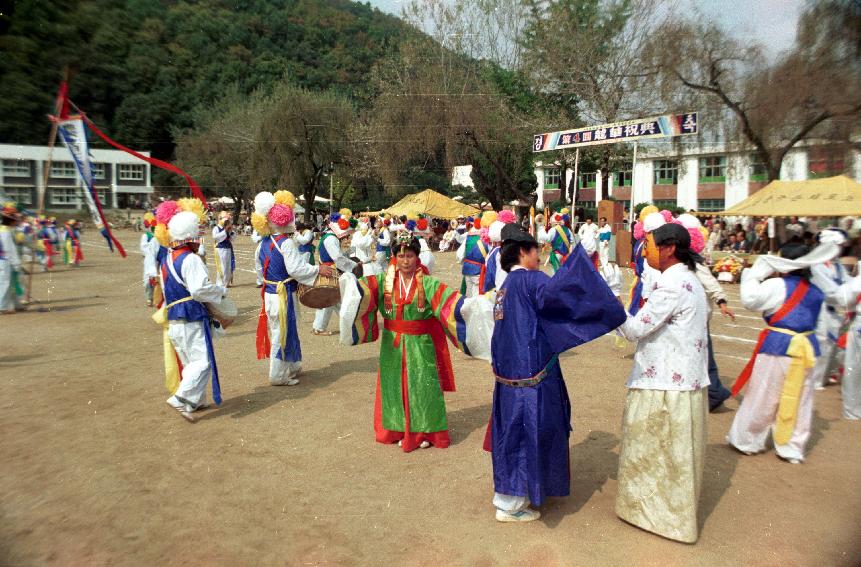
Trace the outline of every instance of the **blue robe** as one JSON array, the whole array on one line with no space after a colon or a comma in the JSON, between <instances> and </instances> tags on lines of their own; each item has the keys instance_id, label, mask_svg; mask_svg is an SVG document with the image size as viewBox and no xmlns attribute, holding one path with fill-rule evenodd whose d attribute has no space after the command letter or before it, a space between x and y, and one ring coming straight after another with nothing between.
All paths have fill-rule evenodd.
<instances>
[{"instance_id":1,"label":"blue robe","mask_svg":"<svg viewBox=\"0 0 861 567\"><path fill-rule=\"evenodd\" d=\"M601 336L621 325L627 317L624 310L579 244L552 278L540 271L512 270L498 292L491 349L493 370L496 376L511 380L531 378L546 368L547 376L536 386L516 387L495 382L491 423L492 453L495 491L503 494L528 497L533 504L540 505L547 496L565 496L569 494L569 465L570 403L558 360L560 353Z\"/></svg>"}]
</instances>

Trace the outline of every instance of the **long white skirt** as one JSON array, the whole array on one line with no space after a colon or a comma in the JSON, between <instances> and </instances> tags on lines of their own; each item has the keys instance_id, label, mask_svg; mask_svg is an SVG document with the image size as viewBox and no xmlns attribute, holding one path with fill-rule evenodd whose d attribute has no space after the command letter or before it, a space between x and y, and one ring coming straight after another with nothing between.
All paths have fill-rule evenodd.
<instances>
[{"instance_id":1,"label":"long white skirt","mask_svg":"<svg viewBox=\"0 0 861 567\"><path fill-rule=\"evenodd\" d=\"M698 539L697 513L705 460L707 407L707 390L674 391L629 389L627 394L623 422L616 504L616 513L622 519L636 526L670 539L691 543Z\"/></svg>"},{"instance_id":2,"label":"long white skirt","mask_svg":"<svg viewBox=\"0 0 861 567\"><path fill-rule=\"evenodd\" d=\"M744 398L737 412L727 437L729 443L743 452L756 453L764 451L775 422L785 377L791 362L791 357L759 354L756 359L752 373L744 392ZM786 459L804 460L804 449L810 436L813 411L813 398L814 386L812 368L805 377L798 408L796 423L791 437L787 445L774 445L778 455Z\"/></svg>"}]
</instances>

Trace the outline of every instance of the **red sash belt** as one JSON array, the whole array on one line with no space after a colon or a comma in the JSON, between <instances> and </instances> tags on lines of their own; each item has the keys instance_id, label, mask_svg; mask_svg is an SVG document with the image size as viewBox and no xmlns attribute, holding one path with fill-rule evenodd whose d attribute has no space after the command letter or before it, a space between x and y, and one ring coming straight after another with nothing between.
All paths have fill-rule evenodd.
<instances>
[{"instance_id":1,"label":"red sash belt","mask_svg":"<svg viewBox=\"0 0 861 567\"><path fill-rule=\"evenodd\" d=\"M454 375L444 331L441 324L434 318L419 320L384 319L384 328L395 333L394 345L397 349L400 345L402 335L430 335L433 342L439 379L443 391L455 391Z\"/></svg>"},{"instance_id":2,"label":"red sash belt","mask_svg":"<svg viewBox=\"0 0 861 567\"><path fill-rule=\"evenodd\" d=\"M775 312L769 322L769 325L773 326L791 312L803 299L806 295L809 288L809 283L802 279L792 294L779 310ZM732 395L735 396L739 393L751 376L755 361L760 350L766 338L771 331L767 328L761 331L757 343L750 359L745 367L734 383L732 390Z\"/></svg>"},{"instance_id":3,"label":"red sash belt","mask_svg":"<svg viewBox=\"0 0 861 567\"><path fill-rule=\"evenodd\" d=\"M481 262L474 260L464 258L463 261L469 263L480 266L484 266L485 264L482 262Z\"/></svg>"}]
</instances>

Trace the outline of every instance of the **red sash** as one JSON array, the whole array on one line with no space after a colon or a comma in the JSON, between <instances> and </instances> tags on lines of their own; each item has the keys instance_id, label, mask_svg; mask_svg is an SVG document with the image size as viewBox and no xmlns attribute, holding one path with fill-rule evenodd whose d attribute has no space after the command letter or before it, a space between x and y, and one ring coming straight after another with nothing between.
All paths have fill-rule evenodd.
<instances>
[{"instance_id":1,"label":"red sash","mask_svg":"<svg viewBox=\"0 0 861 567\"><path fill-rule=\"evenodd\" d=\"M266 285L265 282L261 288L261 300L262 302L261 311L258 318L258 324L256 334L256 342L257 356L258 360L269 358L271 349L271 344L268 333L267 318L265 307L265 293ZM276 242L279 244L288 236L282 233L272 241L270 238L270 252L265 261L263 267L263 279L265 280L268 274L268 267L271 257L271 253L274 251Z\"/></svg>"},{"instance_id":2,"label":"red sash","mask_svg":"<svg viewBox=\"0 0 861 567\"><path fill-rule=\"evenodd\" d=\"M809 289L809 284L806 280L802 279L794 291L780 309L774 313L768 325L773 325L780 321L794 309L803 299L806 295ZM756 345L750 359L745 367L734 383L732 390L732 395L735 396L739 393L751 376L755 361L765 339L771 331L767 328L761 331Z\"/></svg>"},{"instance_id":3,"label":"red sash","mask_svg":"<svg viewBox=\"0 0 861 567\"><path fill-rule=\"evenodd\" d=\"M848 335L851 329L840 336L837 341L837 345L839 348L846 349L848 339ZM852 319L854 319L855 315L855 311L851 311L846 314L846 320L851 323ZM856 305L861 302L861 293L856 298Z\"/></svg>"},{"instance_id":4,"label":"red sash","mask_svg":"<svg viewBox=\"0 0 861 567\"><path fill-rule=\"evenodd\" d=\"M444 392L455 391L455 385L453 371L445 335L442 325L435 319L428 319L411 321L400 319L384 319L384 328L395 333L394 347L399 347L401 335L431 335L435 351L437 368L441 387Z\"/></svg>"}]
</instances>

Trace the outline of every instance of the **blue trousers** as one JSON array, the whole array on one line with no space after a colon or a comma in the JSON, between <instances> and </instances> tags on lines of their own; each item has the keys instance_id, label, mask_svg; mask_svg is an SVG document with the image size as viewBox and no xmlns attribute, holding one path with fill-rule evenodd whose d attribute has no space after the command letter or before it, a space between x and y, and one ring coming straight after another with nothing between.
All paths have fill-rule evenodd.
<instances>
[{"instance_id":1,"label":"blue trousers","mask_svg":"<svg viewBox=\"0 0 861 567\"><path fill-rule=\"evenodd\" d=\"M708 389L709 410L712 411L719 407L723 402L731 396L731 392L722 384L719 375L718 367L715 359L711 335L709 328L708 339L708 371L710 383Z\"/></svg>"}]
</instances>

